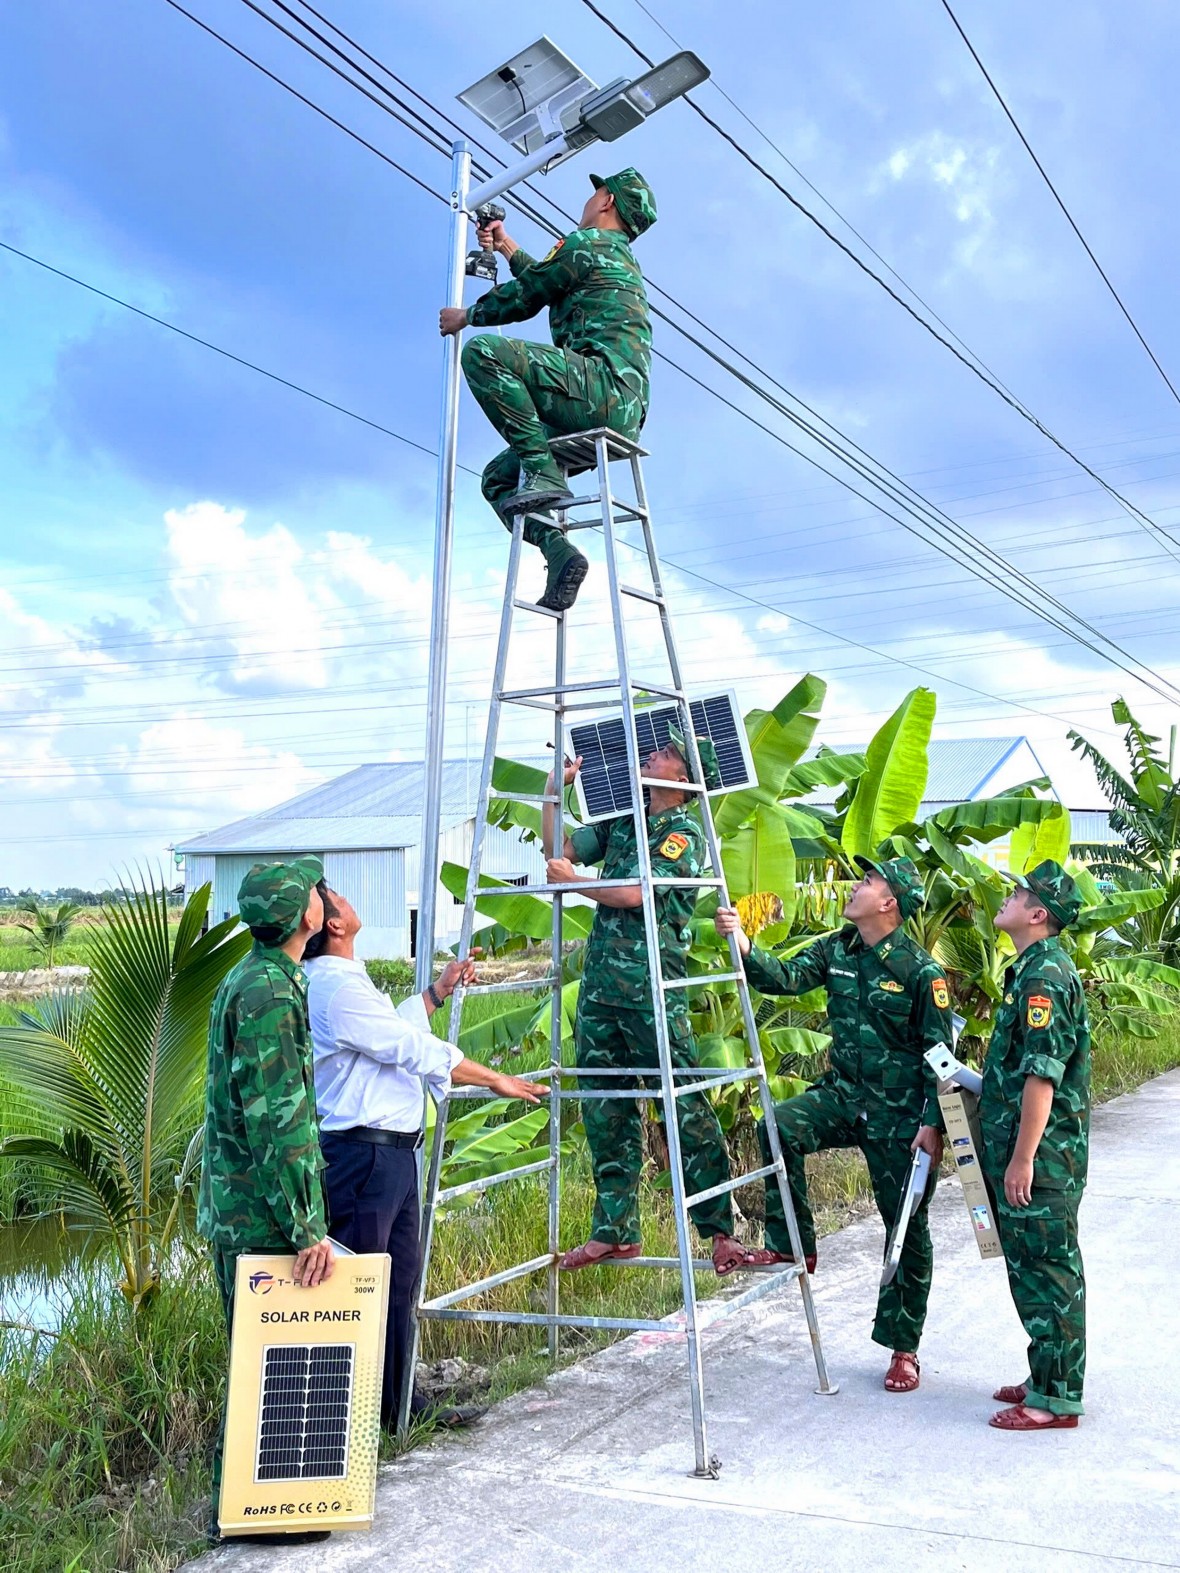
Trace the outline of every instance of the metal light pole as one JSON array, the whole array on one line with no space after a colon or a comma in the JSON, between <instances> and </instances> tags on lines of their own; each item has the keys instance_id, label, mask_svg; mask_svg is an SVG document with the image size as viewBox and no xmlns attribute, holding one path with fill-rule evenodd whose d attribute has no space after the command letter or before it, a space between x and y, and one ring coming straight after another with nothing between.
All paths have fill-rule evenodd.
<instances>
[{"instance_id":1,"label":"metal light pole","mask_svg":"<svg viewBox=\"0 0 1180 1573\"><path fill-rule=\"evenodd\" d=\"M444 340L444 368L439 440L428 688L428 705L422 831L420 841L416 971L416 988L420 992L431 983L436 929L436 900L439 870L439 847L444 754L450 592L460 384L461 334L454 334ZM460 307L463 301L467 239L467 204L471 160L467 142L461 139L453 144L450 245L446 301L449 306Z\"/></svg>"}]
</instances>

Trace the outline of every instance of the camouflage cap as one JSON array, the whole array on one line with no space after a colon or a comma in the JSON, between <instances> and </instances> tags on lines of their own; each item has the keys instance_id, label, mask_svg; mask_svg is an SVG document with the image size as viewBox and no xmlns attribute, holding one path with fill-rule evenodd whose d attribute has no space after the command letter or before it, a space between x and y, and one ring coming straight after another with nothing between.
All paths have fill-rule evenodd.
<instances>
[{"instance_id":1,"label":"camouflage cap","mask_svg":"<svg viewBox=\"0 0 1180 1573\"><path fill-rule=\"evenodd\" d=\"M709 738L697 734L696 741L704 776L704 784L709 791L718 790L722 785L722 778L714 745ZM678 750L687 767L691 769L685 738L682 731L676 725L668 728L669 742Z\"/></svg>"},{"instance_id":2,"label":"camouflage cap","mask_svg":"<svg viewBox=\"0 0 1180 1573\"><path fill-rule=\"evenodd\" d=\"M1009 877L1020 887L1029 890L1062 926L1068 926L1076 920L1082 905L1082 900L1075 882L1056 860L1046 859L1024 875L1009 873Z\"/></svg>"},{"instance_id":3,"label":"camouflage cap","mask_svg":"<svg viewBox=\"0 0 1180 1573\"><path fill-rule=\"evenodd\" d=\"M879 862L858 855L853 861L865 872L875 872L884 879L896 899L903 919L907 919L923 907L925 903L925 893L922 878L914 862L906 856Z\"/></svg>"},{"instance_id":4,"label":"camouflage cap","mask_svg":"<svg viewBox=\"0 0 1180 1573\"><path fill-rule=\"evenodd\" d=\"M323 877L323 860L316 856L301 856L288 861L256 864L246 874L239 888L238 901L241 920L261 944L273 947L283 944L295 931L307 908L311 890Z\"/></svg>"},{"instance_id":5,"label":"camouflage cap","mask_svg":"<svg viewBox=\"0 0 1180 1573\"><path fill-rule=\"evenodd\" d=\"M607 178L592 174L589 178L596 189L604 188L614 196L616 211L630 239L634 239L651 227L657 220L657 210L654 195L643 176L632 166Z\"/></svg>"}]
</instances>

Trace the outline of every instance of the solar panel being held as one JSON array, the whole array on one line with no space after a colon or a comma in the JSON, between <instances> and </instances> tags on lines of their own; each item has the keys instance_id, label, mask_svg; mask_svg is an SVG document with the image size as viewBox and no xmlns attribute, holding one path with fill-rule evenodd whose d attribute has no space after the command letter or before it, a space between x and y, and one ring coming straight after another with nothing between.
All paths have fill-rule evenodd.
<instances>
[{"instance_id":1,"label":"solar panel being held","mask_svg":"<svg viewBox=\"0 0 1180 1573\"><path fill-rule=\"evenodd\" d=\"M591 822L631 812L632 803L624 721L618 713L574 724L569 729L570 751L584 760L577 781L579 803L583 819ZM730 691L689 700L695 735L713 741L722 783L715 791L729 791L754 784L756 777L745 728L734 692ZM679 725L679 707L673 704L647 706L636 713L636 737L640 763L668 742L669 728Z\"/></svg>"},{"instance_id":2,"label":"solar panel being held","mask_svg":"<svg viewBox=\"0 0 1180 1573\"><path fill-rule=\"evenodd\" d=\"M354 1350L352 1345L270 1346L265 1351L255 1480L340 1479L346 1477Z\"/></svg>"}]
</instances>

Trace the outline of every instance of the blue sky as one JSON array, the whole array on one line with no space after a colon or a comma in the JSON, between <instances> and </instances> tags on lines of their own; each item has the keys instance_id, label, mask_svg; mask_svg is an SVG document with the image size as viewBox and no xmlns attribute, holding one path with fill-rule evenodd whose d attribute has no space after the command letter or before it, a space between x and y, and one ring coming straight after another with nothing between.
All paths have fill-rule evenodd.
<instances>
[{"instance_id":1,"label":"blue sky","mask_svg":"<svg viewBox=\"0 0 1180 1573\"><path fill-rule=\"evenodd\" d=\"M421 752L434 473L430 457L293 393L13 256L0 252L0 762L8 802L0 885L100 884L127 864L362 761ZM98 7L43 0L0 17L0 239L433 448L441 361L435 321L445 263L446 209L159 0ZM1180 411L1095 275L936 0L810 6L749 3L739 11L698 0L610 0L604 7L650 55L672 50L652 15L708 61L719 85L1043 423L1168 530L1175 526ZM1174 719L1167 703L939 556L661 362L645 437L662 551L697 579L673 573L684 655L694 683L731 682L746 705L772 701L808 668L830 679L824 737L859 742L919 680L939 691L938 736L1026 733L1077 805L1097 800L1063 740L1070 724L1114 747L1108 701L1122 691L1155 732ZM658 192L661 220L636 248L647 275L1026 573L1164 675L1180 679L1174 558L954 359L682 104L612 148L583 155L547 177L545 191L577 213L589 170L636 162ZM1180 377L1172 264L1177 248L1171 103L1180 18L1165 4L962 2L958 15L1165 368ZM429 9L376 0L322 0L321 9L437 105L544 31L600 82L641 67L577 0L502 9L456 0ZM478 746L507 539L461 475L449 751ZM190 0L190 9L441 192L447 163L234 0ZM711 86L702 103L861 255L863 246ZM785 436L789 427L659 323L656 346ZM478 470L497 442L465 396L460 459ZM526 221L508 227L532 250L549 242ZM538 742L521 723L508 741L534 753ZM584 592L592 615L603 589L596 573ZM581 664L602 656L591 629Z\"/></svg>"}]
</instances>

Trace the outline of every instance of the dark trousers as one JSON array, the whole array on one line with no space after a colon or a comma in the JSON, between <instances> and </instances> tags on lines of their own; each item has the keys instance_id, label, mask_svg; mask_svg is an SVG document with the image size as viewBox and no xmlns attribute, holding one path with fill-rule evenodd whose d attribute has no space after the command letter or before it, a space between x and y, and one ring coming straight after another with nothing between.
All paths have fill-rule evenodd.
<instances>
[{"instance_id":1,"label":"dark trousers","mask_svg":"<svg viewBox=\"0 0 1180 1573\"><path fill-rule=\"evenodd\" d=\"M402 1385L406 1377L410 1351L411 1317L420 1273L418 1176L414 1149L372 1144L351 1137L348 1132L321 1132L321 1146L327 1165L324 1177L331 1237L357 1253L387 1253L391 1259L390 1288L381 1407L383 1425L395 1425Z\"/></svg>"}]
</instances>

